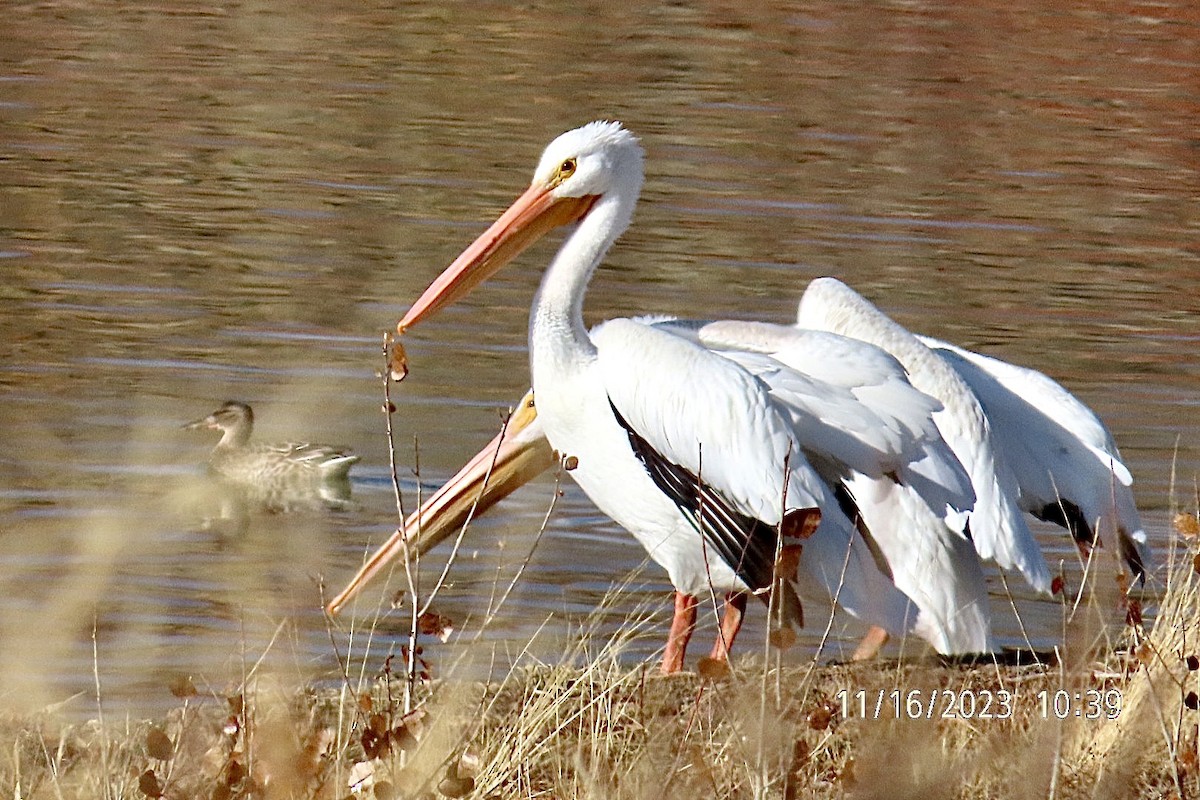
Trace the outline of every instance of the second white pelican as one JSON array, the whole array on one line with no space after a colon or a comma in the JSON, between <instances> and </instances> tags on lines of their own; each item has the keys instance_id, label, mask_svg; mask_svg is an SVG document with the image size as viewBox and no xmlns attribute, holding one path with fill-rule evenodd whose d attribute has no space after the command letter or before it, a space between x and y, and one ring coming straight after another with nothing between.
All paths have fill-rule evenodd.
<instances>
[{"instance_id":1,"label":"second white pelican","mask_svg":"<svg viewBox=\"0 0 1200 800\"><path fill-rule=\"evenodd\" d=\"M969 515L971 537L981 557L994 560L1000 567L1019 570L1036 590L1049 593L1052 583L1048 565L1021 511L1068 528L1082 549L1097 542L1102 528L1117 538L1118 551L1136 577L1144 580L1148 554L1145 535L1130 488L1132 479L1107 428L1090 409L1045 374L911 333L841 281L827 277L812 281L801 299L796 322L801 326L834 332L874 344L897 358L904 366L914 386L944 404L933 417L944 438L970 474L977 503Z\"/></svg>"}]
</instances>

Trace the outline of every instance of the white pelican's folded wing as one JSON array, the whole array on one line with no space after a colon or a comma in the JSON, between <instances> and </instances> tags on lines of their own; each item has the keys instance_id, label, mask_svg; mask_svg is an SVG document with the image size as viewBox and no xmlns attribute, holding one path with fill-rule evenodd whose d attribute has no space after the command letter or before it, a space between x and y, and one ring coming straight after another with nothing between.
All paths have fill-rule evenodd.
<instances>
[{"instance_id":1,"label":"white pelican's folded wing","mask_svg":"<svg viewBox=\"0 0 1200 800\"><path fill-rule=\"evenodd\" d=\"M1130 487L1133 481L1108 430L1095 413L1054 380L1041 373L932 339L924 339L966 382L979 399L996 433L996 441L1016 473L1022 508L1037 517L1066 527L1077 541L1086 546L1115 533L1121 553L1136 576L1144 577L1148 557L1147 540Z\"/></svg>"},{"instance_id":2,"label":"white pelican's folded wing","mask_svg":"<svg viewBox=\"0 0 1200 800\"><path fill-rule=\"evenodd\" d=\"M938 355L855 291L834 278L822 278L812 281L801 299L797 321L803 326L827 330L874 344L896 357L905 368L914 387L940 400L944 407L933 418L945 440L969 474L977 497L970 518L970 528L977 551L982 557L993 559L1002 567L1018 569L1036 590L1049 592L1051 574L1039 547L1016 502L1019 491L1015 475L998 449L990 424L979 402L965 381Z\"/></svg>"}]
</instances>

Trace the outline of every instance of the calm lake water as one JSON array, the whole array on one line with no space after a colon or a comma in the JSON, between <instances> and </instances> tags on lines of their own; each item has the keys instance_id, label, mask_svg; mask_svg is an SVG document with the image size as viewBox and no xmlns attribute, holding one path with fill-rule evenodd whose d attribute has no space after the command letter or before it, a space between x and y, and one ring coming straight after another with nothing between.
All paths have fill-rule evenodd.
<instances>
[{"instance_id":1,"label":"calm lake water","mask_svg":"<svg viewBox=\"0 0 1200 800\"><path fill-rule=\"evenodd\" d=\"M380 338L430 280L525 186L542 148L557 133L595 118L620 118L644 141L648 178L637 217L589 291L588 319L652 311L690 317L789 320L807 280L828 273L849 282L910 328L1048 372L1106 418L1136 479L1137 497L1161 558L1168 535L1173 473L1181 506L1194 510L1200 459L1200 325L1200 13L1190 0L1064 10L1060 3L1019 0L1002 4L918 2L783 4L773 10L705 2L652 9L499 4L460 9L432 3L114 4L13 4L0 34L0 320L3 445L0 464L0 705L33 708L67 699L74 713L92 713L97 676L110 706L138 711L170 702L168 677L186 672L205 691L235 687L252 668L293 681L336 677L334 646L361 668L364 642L323 621L317 576L336 590L395 525L379 380ZM635 544L568 484L524 575L494 623L481 633L475 621L527 555L555 489L547 476L477 522L438 607L475 646L426 645L439 675L460 655L474 671L558 658L610 585L634 577L596 624L601 638L637 607L658 615L626 658L649 658L664 635L669 585ZM527 387L526 314L552 241L408 339L414 377L393 392L406 507L416 503L414 439L425 489L435 487L496 432L500 412ZM262 439L310 438L357 450L351 509L225 518L201 478L212 437L178 429L230 397L254 404ZM1031 597L1011 579L1032 642L1048 647L1060 639L1058 605ZM405 625L395 615L381 623L364 668L375 672ZM1000 583L993 584L1001 642L1023 642ZM828 655L838 656L861 629L838 618ZM1073 548L1047 529L1050 558L1074 564ZM758 649L761 613L754 611L745 649ZM791 657L811 657L820 626Z\"/></svg>"}]
</instances>

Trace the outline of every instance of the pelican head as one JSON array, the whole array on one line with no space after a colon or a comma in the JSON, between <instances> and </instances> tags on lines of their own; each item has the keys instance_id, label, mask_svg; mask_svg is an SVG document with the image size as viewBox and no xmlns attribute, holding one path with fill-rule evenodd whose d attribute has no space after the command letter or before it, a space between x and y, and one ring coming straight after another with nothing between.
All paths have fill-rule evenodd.
<instances>
[{"instance_id":1,"label":"pelican head","mask_svg":"<svg viewBox=\"0 0 1200 800\"><path fill-rule=\"evenodd\" d=\"M544 151L529 188L427 288L397 326L401 335L418 322L457 301L512 260L534 242L554 228L578 222L599 207L606 207L611 215L604 226L607 243L627 228L643 178L643 152L636 138L618 122L597 121L560 135Z\"/></svg>"},{"instance_id":2,"label":"pelican head","mask_svg":"<svg viewBox=\"0 0 1200 800\"><path fill-rule=\"evenodd\" d=\"M643 152L636 138L618 122L597 121L560 135L544 149L531 185L551 187L555 195L561 198L594 196L603 197L619 185L633 182L628 188L636 192L640 189L643 171Z\"/></svg>"}]
</instances>

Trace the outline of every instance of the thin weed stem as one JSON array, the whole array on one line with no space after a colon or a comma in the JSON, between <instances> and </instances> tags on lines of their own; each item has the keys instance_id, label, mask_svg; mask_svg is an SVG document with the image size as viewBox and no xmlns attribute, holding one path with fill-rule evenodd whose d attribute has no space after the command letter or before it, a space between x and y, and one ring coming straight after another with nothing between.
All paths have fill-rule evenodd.
<instances>
[{"instance_id":1,"label":"thin weed stem","mask_svg":"<svg viewBox=\"0 0 1200 800\"><path fill-rule=\"evenodd\" d=\"M97 719L99 724L101 741L101 761L103 773L101 779L104 800L110 800L112 796L111 775L109 757L108 731L105 721L102 698L98 652L98 611L93 609L92 641L93 673L97 711Z\"/></svg>"}]
</instances>

